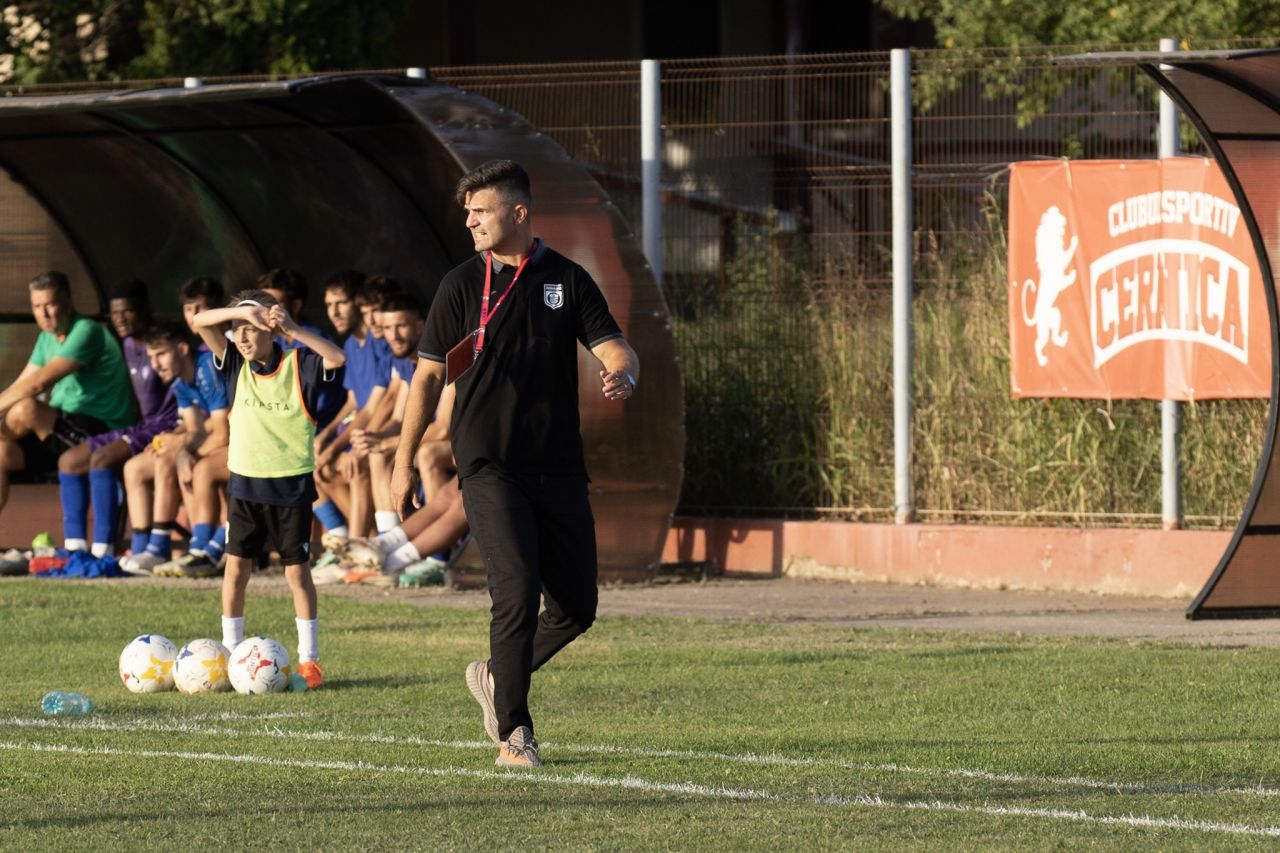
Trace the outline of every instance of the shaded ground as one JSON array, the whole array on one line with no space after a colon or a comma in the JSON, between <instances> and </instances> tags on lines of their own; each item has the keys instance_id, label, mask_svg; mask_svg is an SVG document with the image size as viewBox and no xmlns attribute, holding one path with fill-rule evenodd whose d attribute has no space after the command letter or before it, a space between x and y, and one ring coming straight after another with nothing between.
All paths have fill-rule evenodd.
<instances>
[{"instance_id":1,"label":"shaded ground","mask_svg":"<svg viewBox=\"0 0 1280 853\"><path fill-rule=\"evenodd\" d=\"M983 590L885 584L781 579L765 580L716 579L700 582L674 582L640 586L605 586L601 591L601 615L679 615L721 620L821 623L846 626L888 627L975 632L1016 632L1035 635L1095 636L1143 641L1168 639L1216 645L1280 646L1280 620L1186 620L1186 600L1094 595L1078 593ZM340 585L320 588L322 596L342 595L368 599L391 598L424 606L488 608L486 592L433 589L391 591L372 587ZM159 583L217 589L218 579L200 581L127 579L105 583ZM285 587L282 575L255 576L251 588Z\"/></svg>"}]
</instances>

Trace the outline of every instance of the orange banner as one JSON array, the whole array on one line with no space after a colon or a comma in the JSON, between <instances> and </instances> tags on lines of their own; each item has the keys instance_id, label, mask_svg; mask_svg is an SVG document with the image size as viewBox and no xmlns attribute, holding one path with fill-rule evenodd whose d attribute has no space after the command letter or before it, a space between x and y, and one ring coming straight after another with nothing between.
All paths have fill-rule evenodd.
<instances>
[{"instance_id":1,"label":"orange banner","mask_svg":"<svg viewBox=\"0 0 1280 853\"><path fill-rule=\"evenodd\" d=\"M1009 205L1009 316L1012 394L1016 397L1191 399L1269 397L1271 363L1267 307L1254 247L1237 203L1217 165L1209 159L1183 157L1146 161L1048 161L1013 164Z\"/></svg>"}]
</instances>

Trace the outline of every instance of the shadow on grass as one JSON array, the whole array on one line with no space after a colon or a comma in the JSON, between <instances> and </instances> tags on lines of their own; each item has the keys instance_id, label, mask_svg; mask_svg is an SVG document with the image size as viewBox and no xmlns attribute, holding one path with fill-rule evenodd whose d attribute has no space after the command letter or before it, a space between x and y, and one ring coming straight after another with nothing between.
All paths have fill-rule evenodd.
<instances>
[{"instance_id":1,"label":"shadow on grass","mask_svg":"<svg viewBox=\"0 0 1280 853\"><path fill-rule=\"evenodd\" d=\"M185 812L142 811L131 813L120 810L99 813L52 816L6 821L6 828L19 831L62 830L91 830L95 827L123 826L134 838L146 838L149 825L153 831L170 824L180 824L197 817L201 822L223 820L226 826L245 825L247 821L265 820L277 831L290 825L279 806L254 809L247 803L234 809L204 810ZM354 817L383 815L388 819L404 820L406 813L420 816L456 814L458 809L490 809L508 804L504 795L496 792L470 794L454 791L446 801L439 798L404 799L392 804L354 805L347 796L342 804L327 803L323 798L310 800L308 809L313 812L322 811L326 818L343 815ZM520 807L539 814L564 809L596 809L607 805L596 792L587 792L577 796L533 796L521 793ZM645 794L629 791L611 804L638 807L667 806L684 810L689 807L683 798L665 794ZM511 781L518 782L526 771L511 771ZM298 828L306 826L302 818L297 818Z\"/></svg>"}]
</instances>

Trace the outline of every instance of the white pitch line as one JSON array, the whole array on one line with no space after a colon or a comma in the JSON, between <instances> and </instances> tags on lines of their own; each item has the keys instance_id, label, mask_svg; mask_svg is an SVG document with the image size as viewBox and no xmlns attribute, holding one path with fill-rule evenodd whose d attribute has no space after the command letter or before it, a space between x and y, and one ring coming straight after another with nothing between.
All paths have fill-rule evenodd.
<instances>
[{"instance_id":1,"label":"white pitch line","mask_svg":"<svg viewBox=\"0 0 1280 853\"><path fill-rule=\"evenodd\" d=\"M589 754L618 755L651 758L671 758L764 765L824 768L981 780L1009 784L1033 784L1094 789L1123 793L1150 794L1226 794L1271 797L1280 796L1280 789L1259 786L1226 786L1195 784L1158 785L1149 783L1106 780L1075 776L1041 776L1029 774L1005 773L969 768L931 768L889 763L853 762L772 754L739 754L711 751L609 746L582 744L563 744L542 741L542 748ZM493 749L490 741L439 740L408 736L289 730L274 727L254 730L197 726L186 723L158 723L150 720L118 723L86 717L76 721L45 718L0 718L0 725L21 728L57 728L67 730L83 729L109 731L146 731L213 736L245 736L286 738L296 740L354 742L456 749Z\"/></svg>"},{"instance_id":2,"label":"white pitch line","mask_svg":"<svg viewBox=\"0 0 1280 853\"><path fill-rule=\"evenodd\" d=\"M838 806L948 812L989 816L1039 818L1096 824L1254 836L1280 837L1280 826L1265 826L1132 815L1096 815L1078 810L1042 809L969 805L943 801L895 801L871 794L833 795L818 797L787 796L756 789L738 789L689 783L664 783L633 777L605 777L582 773L563 775L532 771L481 771L462 768L440 768L333 761L284 759L246 754L205 753L150 750L128 750L106 747L91 748L33 743L0 742L0 749L92 756L118 756L140 758L167 758L204 762L211 761L277 767L414 775L442 778L465 778L511 782L623 789L698 796L738 801L763 801L805 805Z\"/></svg>"}]
</instances>

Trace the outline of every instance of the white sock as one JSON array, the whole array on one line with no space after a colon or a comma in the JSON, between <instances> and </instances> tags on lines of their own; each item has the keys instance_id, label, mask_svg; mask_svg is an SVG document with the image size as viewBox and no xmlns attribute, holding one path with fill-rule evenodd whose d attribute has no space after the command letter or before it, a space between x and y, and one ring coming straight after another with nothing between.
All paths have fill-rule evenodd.
<instances>
[{"instance_id":1,"label":"white sock","mask_svg":"<svg viewBox=\"0 0 1280 853\"><path fill-rule=\"evenodd\" d=\"M376 547L385 554L389 554L409 541L408 535L401 526L397 526L377 536L374 540Z\"/></svg>"},{"instance_id":2,"label":"white sock","mask_svg":"<svg viewBox=\"0 0 1280 853\"><path fill-rule=\"evenodd\" d=\"M344 524L332 528L324 532L342 539L349 539L350 534L348 525Z\"/></svg>"},{"instance_id":3,"label":"white sock","mask_svg":"<svg viewBox=\"0 0 1280 853\"><path fill-rule=\"evenodd\" d=\"M101 558L105 556L114 554L114 546L109 543L93 542L90 550L93 557L97 558Z\"/></svg>"},{"instance_id":4,"label":"white sock","mask_svg":"<svg viewBox=\"0 0 1280 853\"><path fill-rule=\"evenodd\" d=\"M393 511L375 511L375 525L379 534L384 533L399 525L400 521L397 513Z\"/></svg>"},{"instance_id":5,"label":"white sock","mask_svg":"<svg viewBox=\"0 0 1280 853\"><path fill-rule=\"evenodd\" d=\"M244 617L234 617L222 616L222 643L229 651L233 651L244 639Z\"/></svg>"},{"instance_id":6,"label":"white sock","mask_svg":"<svg viewBox=\"0 0 1280 853\"><path fill-rule=\"evenodd\" d=\"M64 548L69 552L80 551L84 551L88 549L88 542L82 538L67 538L64 543Z\"/></svg>"},{"instance_id":7,"label":"white sock","mask_svg":"<svg viewBox=\"0 0 1280 853\"><path fill-rule=\"evenodd\" d=\"M295 619L298 636L298 662L318 661L318 618L309 620Z\"/></svg>"},{"instance_id":8,"label":"white sock","mask_svg":"<svg viewBox=\"0 0 1280 853\"><path fill-rule=\"evenodd\" d=\"M389 572L397 571L412 563L421 560L421 555L412 542L406 542L390 554L384 562L384 569Z\"/></svg>"}]
</instances>

